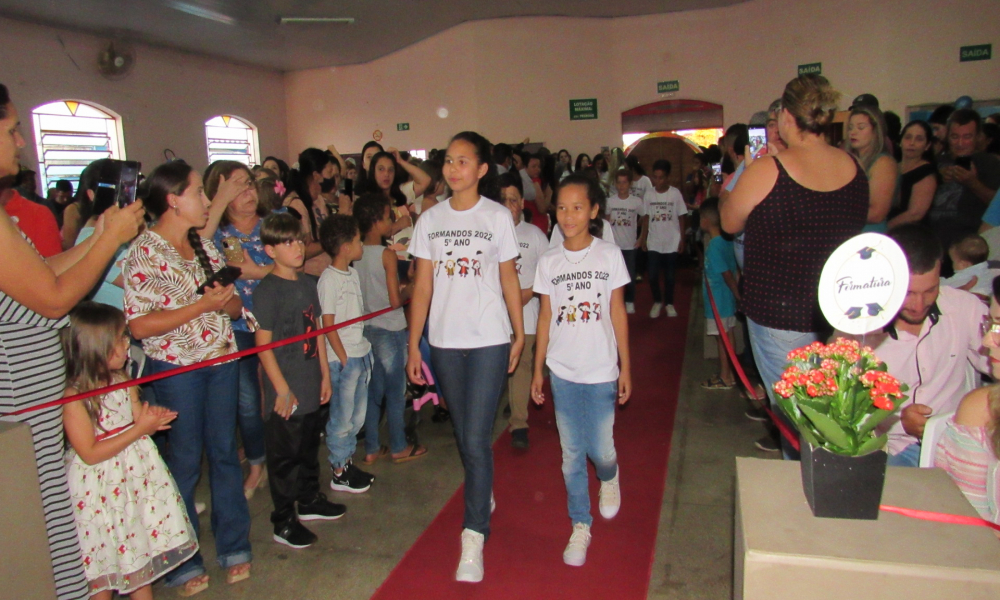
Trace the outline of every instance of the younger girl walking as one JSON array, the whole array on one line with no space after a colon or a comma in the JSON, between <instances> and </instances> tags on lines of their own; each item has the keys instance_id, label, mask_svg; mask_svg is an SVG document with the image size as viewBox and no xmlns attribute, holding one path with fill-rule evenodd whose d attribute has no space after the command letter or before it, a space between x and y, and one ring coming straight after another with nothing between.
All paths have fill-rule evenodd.
<instances>
[{"instance_id":1,"label":"younger girl walking","mask_svg":"<svg viewBox=\"0 0 1000 600\"><path fill-rule=\"evenodd\" d=\"M192 556L199 547L173 479L149 436L168 427L178 414L164 407L140 404L136 386L65 404L63 411L64 429L72 449L67 455L69 485L78 536L84 558L84 567L92 598L111 600L112 590L136 600L152 599L151 583ZM71 326L62 336L67 365L67 396L122 382L130 341L123 312L108 305L85 301L70 313Z\"/></svg>"},{"instance_id":2,"label":"younger girl walking","mask_svg":"<svg viewBox=\"0 0 1000 600\"><path fill-rule=\"evenodd\" d=\"M599 185L586 176L573 174L562 181L557 197L556 216L566 238L561 245L546 252L539 261L533 289L540 297L534 371L530 394L536 403L543 404L543 366L548 364L563 459L562 469L568 497L568 511L574 528L562 558L567 565L583 566L591 539L591 518L587 476L587 457L593 461L600 481L599 506L602 517L609 519L617 515L620 505L619 474L613 436L615 403L624 404L632 392L627 318L624 302L624 288L630 280L622 254L618 247L599 238L603 224L601 213L604 197Z\"/></svg>"},{"instance_id":3,"label":"younger girl walking","mask_svg":"<svg viewBox=\"0 0 1000 600\"><path fill-rule=\"evenodd\" d=\"M443 171L454 196L423 213L416 224L410 250L416 261L409 336L407 374L416 385L426 384L421 371L420 339L427 321L432 364L437 383L448 404L465 473L465 504L461 557L455 580L478 583L484 577L483 544L489 534L493 481L492 430L499 399L507 374L514 371L525 341L520 287L515 264L519 251L511 211L494 201L500 197L489 141L475 132L462 132L453 137L447 149Z\"/></svg>"}]
</instances>

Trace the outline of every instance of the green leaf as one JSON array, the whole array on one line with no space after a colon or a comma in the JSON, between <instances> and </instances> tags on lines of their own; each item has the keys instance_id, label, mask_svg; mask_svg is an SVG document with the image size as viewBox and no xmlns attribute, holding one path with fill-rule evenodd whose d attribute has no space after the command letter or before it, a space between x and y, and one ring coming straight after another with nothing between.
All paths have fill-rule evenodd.
<instances>
[{"instance_id":1,"label":"green leaf","mask_svg":"<svg viewBox=\"0 0 1000 600\"><path fill-rule=\"evenodd\" d=\"M874 430L883 420L895 412L881 409L877 409L869 415L867 419L862 419L857 428L859 436L863 436Z\"/></svg>"},{"instance_id":2,"label":"green leaf","mask_svg":"<svg viewBox=\"0 0 1000 600\"><path fill-rule=\"evenodd\" d=\"M842 428L837 422L828 416L814 410L808 406L803 405L799 408L810 420L822 436L831 443L848 451L854 450L851 438Z\"/></svg>"},{"instance_id":3,"label":"green leaf","mask_svg":"<svg viewBox=\"0 0 1000 600\"><path fill-rule=\"evenodd\" d=\"M811 444L816 447L822 447L818 439L815 434L811 431L809 427L801 427L798 431L802 440L807 442Z\"/></svg>"},{"instance_id":4,"label":"green leaf","mask_svg":"<svg viewBox=\"0 0 1000 600\"><path fill-rule=\"evenodd\" d=\"M888 440L887 433L880 436L870 438L860 445L856 455L860 456L882 449L886 444Z\"/></svg>"}]
</instances>

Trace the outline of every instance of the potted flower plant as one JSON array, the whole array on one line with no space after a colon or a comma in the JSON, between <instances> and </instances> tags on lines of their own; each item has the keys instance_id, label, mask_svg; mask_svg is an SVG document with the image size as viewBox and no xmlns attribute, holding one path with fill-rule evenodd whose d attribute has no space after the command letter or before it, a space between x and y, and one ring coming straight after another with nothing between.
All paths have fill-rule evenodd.
<instances>
[{"instance_id":1,"label":"potted flower plant","mask_svg":"<svg viewBox=\"0 0 1000 600\"><path fill-rule=\"evenodd\" d=\"M876 426L898 410L908 388L888 373L885 363L877 359L871 349L851 340L840 338L830 345L817 342L790 352L782 379L774 384L778 405L799 431L801 442L801 466L804 492L815 516L840 518L877 519L884 479L887 455L883 449L887 442L887 434L877 435Z\"/></svg>"}]
</instances>

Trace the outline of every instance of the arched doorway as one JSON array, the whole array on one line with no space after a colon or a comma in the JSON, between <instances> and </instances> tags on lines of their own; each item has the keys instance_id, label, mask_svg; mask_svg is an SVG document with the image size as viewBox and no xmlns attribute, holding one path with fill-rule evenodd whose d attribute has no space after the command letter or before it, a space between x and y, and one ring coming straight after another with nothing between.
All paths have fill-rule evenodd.
<instances>
[{"instance_id":1,"label":"arched doorway","mask_svg":"<svg viewBox=\"0 0 1000 600\"><path fill-rule=\"evenodd\" d=\"M632 108L622 113L622 134L644 134L629 145L624 153L628 155L634 154L641 164L648 174L657 159L668 159L672 166L670 184L681 189L685 177L693 167L695 154L700 151L698 146L711 144L723 126L723 107L717 104L695 100L664 100ZM705 136L699 136L698 131L713 130Z\"/></svg>"}]
</instances>

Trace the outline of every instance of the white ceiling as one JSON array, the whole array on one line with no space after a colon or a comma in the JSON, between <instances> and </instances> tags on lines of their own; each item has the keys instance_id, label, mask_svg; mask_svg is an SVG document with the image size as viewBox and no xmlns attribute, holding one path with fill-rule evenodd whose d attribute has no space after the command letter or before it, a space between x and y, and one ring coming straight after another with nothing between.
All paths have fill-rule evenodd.
<instances>
[{"instance_id":1,"label":"white ceiling","mask_svg":"<svg viewBox=\"0 0 1000 600\"><path fill-rule=\"evenodd\" d=\"M0 15L126 41L138 41L281 71L364 63L386 55L466 21L519 16L559 16L605 18L643 15L732 5L748 0L491 0L485 1L423 0L0 0ZM356 19L354 24L278 25L278 17L348 17Z\"/></svg>"}]
</instances>

